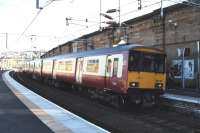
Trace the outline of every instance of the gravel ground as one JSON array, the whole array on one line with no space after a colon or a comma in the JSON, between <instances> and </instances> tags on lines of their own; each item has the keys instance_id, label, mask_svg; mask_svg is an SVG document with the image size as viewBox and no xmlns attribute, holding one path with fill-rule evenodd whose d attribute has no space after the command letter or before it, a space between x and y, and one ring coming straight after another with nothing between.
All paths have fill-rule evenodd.
<instances>
[{"instance_id":1,"label":"gravel ground","mask_svg":"<svg viewBox=\"0 0 200 133\"><path fill-rule=\"evenodd\" d=\"M160 106L156 108L152 108L148 107L137 109L132 107L127 111L120 111L108 105L103 104L97 100L93 100L86 96L81 94L76 91L71 91L71 88L67 86L63 89L59 89L51 87L38 81L33 80L28 76L17 73L19 74L14 74L15 79L16 79L23 84L38 94L46 98L60 106L86 119L91 122L95 123L95 124L104 128L114 133L173 133L200 133L200 120L191 115L186 114L177 112L164 106Z\"/></svg>"}]
</instances>

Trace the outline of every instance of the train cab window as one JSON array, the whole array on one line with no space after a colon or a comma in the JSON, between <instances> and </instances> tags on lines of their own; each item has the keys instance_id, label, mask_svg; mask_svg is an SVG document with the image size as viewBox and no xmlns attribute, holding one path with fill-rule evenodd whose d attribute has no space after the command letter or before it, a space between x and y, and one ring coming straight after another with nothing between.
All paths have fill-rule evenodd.
<instances>
[{"instance_id":1,"label":"train cab window","mask_svg":"<svg viewBox=\"0 0 200 133\"><path fill-rule=\"evenodd\" d=\"M141 64L140 66L141 62L141 53L136 51L132 52L130 52L129 57L129 61L128 70L131 71L139 71L141 68Z\"/></svg>"},{"instance_id":2,"label":"train cab window","mask_svg":"<svg viewBox=\"0 0 200 133\"><path fill-rule=\"evenodd\" d=\"M150 53L144 52L135 51L131 51L129 54L129 61L128 70L130 71L134 71L149 72L164 73L165 69L165 55L161 54Z\"/></svg>"},{"instance_id":3,"label":"train cab window","mask_svg":"<svg viewBox=\"0 0 200 133\"><path fill-rule=\"evenodd\" d=\"M146 54L143 54L143 62L142 60L143 71L148 72L154 72L154 56Z\"/></svg>"},{"instance_id":4,"label":"train cab window","mask_svg":"<svg viewBox=\"0 0 200 133\"><path fill-rule=\"evenodd\" d=\"M155 71L159 73L164 73L165 69L165 55L158 55L160 54L156 55L155 62Z\"/></svg>"},{"instance_id":5,"label":"train cab window","mask_svg":"<svg viewBox=\"0 0 200 133\"><path fill-rule=\"evenodd\" d=\"M118 65L119 59L118 58L114 58L113 67L113 76L117 77L118 69Z\"/></svg>"}]
</instances>

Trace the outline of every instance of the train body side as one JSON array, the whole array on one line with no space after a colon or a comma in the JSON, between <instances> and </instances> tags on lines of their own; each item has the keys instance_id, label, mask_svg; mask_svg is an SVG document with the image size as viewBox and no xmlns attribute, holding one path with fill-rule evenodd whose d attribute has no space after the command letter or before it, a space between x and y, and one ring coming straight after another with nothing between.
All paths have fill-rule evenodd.
<instances>
[{"instance_id":1,"label":"train body side","mask_svg":"<svg viewBox=\"0 0 200 133\"><path fill-rule=\"evenodd\" d=\"M76 64L76 58L71 58L67 59L58 59L54 60L54 67L52 76L53 80L63 81L69 83L74 83L75 81Z\"/></svg>"},{"instance_id":2,"label":"train body side","mask_svg":"<svg viewBox=\"0 0 200 133\"><path fill-rule=\"evenodd\" d=\"M129 97L135 101L143 99L143 95L148 94L151 96L158 96L164 92L166 79L165 67L166 59L164 52L160 50L154 48L150 48L137 46L125 46L125 48L121 47L122 48L110 48L104 49L85 52L75 53L58 56L50 58L43 59L40 66L35 63L35 65L29 65L35 67L35 71L34 72L30 66L29 73L32 72L36 75L40 75L44 79L50 80L61 81L68 83L83 86L92 89L109 90L118 94Z\"/></svg>"},{"instance_id":3,"label":"train body side","mask_svg":"<svg viewBox=\"0 0 200 133\"><path fill-rule=\"evenodd\" d=\"M111 90L115 92L122 93L126 92L127 87L126 86L127 74L126 70L127 66L126 59L126 52L119 52L121 53L116 53L100 55L96 56L84 57L82 60L83 63L82 68L83 66L82 72L79 72L79 67L81 61L77 60L78 61L77 64L76 83L80 84L87 87L94 88L98 89ZM83 74L79 76L79 73ZM113 66L114 64L115 66L115 67Z\"/></svg>"},{"instance_id":4,"label":"train body side","mask_svg":"<svg viewBox=\"0 0 200 133\"><path fill-rule=\"evenodd\" d=\"M54 60L48 59L44 59L43 58L42 63L40 70L41 68L41 74L42 78L47 79L52 79L52 76L54 68Z\"/></svg>"},{"instance_id":5,"label":"train body side","mask_svg":"<svg viewBox=\"0 0 200 133\"><path fill-rule=\"evenodd\" d=\"M32 75L34 79L40 78L42 75L42 60L39 59L34 61L34 66L33 75Z\"/></svg>"},{"instance_id":6,"label":"train body side","mask_svg":"<svg viewBox=\"0 0 200 133\"><path fill-rule=\"evenodd\" d=\"M43 74L42 75L46 77L46 76L50 77L55 80L62 81L67 82L65 83L77 84L85 87L99 89L107 89L112 90L115 92L121 93L125 93L127 88L126 79L127 81L127 69L128 65L127 60L127 52L119 52L121 53L115 52L117 53L98 55L81 57L77 58L65 58L61 59L57 58L58 59L52 59L54 63L50 64L55 66L49 67L54 70L49 71L48 70L48 75L44 68L43 70ZM113 77L113 64L115 59L118 59L117 67L115 69L115 74ZM107 65L108 61L112 62L110 66ZM52 77L51 75L50 71L52 71ZM46 68L44 64L43 64L45 69Z\"/></svg>"}]
</instances>

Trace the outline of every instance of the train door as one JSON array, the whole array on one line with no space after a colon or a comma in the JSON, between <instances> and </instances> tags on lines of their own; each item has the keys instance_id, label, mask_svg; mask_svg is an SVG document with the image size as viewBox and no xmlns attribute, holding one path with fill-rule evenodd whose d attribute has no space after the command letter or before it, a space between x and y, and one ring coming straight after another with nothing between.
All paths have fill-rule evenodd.
<instances>
[{"instance_id":1,"label":"train door","mask_svg":"<svg viewBox=\"0 0 200 133\"><path fill-rule=\"evenodd\" d=\"M113 61L112 56L107 56L106 67L106 82L105 80L106 88L112 89L111 88L111 82L112 74L113 66L112 65Z\"/></svg>"},{"instance_id":2,"label":"train door","mask_svg":"<svg viewBox=\"0 0 200 133\"><path fill-rule=\"evenodd\" d=\"M52 64L51 76L53 79L53 76L55 72L55 59L54 61L53 59Z\"/></svg>"},{"instance_id":3,"label":"train door","mask_svg":"<svg viewBox=\"0 0 200 133\"><path fill-rule=\"evenodd\" d=\"M58 63L55 59L53 65L54 63L53 67L54 65L53 70L53 79L56 79L57 70L58 66Z\"/></svg>"},{"instance_id":4,"label":"train door","mask_svg":"<svg viewBox=\"0 0 200 133\"><path fill-rule=\"evenodd\" d=\"M82 83L82 79L83 69L83 63L84 59L83 58L79 58L77 59L77 63L76 76L76 82L78 83Z\"/></svg>"},{"instance_id":5,"label":"train door","mask_svg":"<svg viewBox=\"0 0 200 133\"><path fill-rule=\"evenodd\" d=\"M123 55L119 54L115 54L117 55L108 56L107 61L106 77L106 88L112 89L115 90L121 90L122 86L121 82L122 77L123 61Z\"/></svg>"}]
</instances>

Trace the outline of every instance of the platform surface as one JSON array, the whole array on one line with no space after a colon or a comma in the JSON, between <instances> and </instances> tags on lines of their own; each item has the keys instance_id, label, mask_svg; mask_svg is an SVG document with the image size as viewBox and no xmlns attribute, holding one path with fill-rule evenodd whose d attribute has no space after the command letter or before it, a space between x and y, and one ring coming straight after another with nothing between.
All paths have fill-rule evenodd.
<instances>
[{"instance_id":1,"label":"platform surface","mask_svg":"<svg viewBox=\"0 0 200 133\"><path fill-rule=\"evenodd\" d=\"M200 98L195 97L191 96L187 95L189 96L174 94L167 93L163 95L163 98L165 98L178 101L186 102L195 104L199 104L200 106Z\"/></svg>"},{"instance_id":2,"label":"platform surface","mask_svg":"<svg viewBox=\"0 0 200 133\"><path fill-rule=\"evenodd\" d=\"M0 72L0 132L3 133L40 133L38 132L45 133L52 133L52 130L51 130L39 119L20 101L6 85L2 79L2 72Z\"/></svg>"},{"instance_id":3,"label":"platform surface","mask_svg":"<svg viewBox=\"0 0 200 133\"><path fill-rule=\"evenodd\" d=\"M67 133L106 133L110 132L106 130L89 122L74 114L62 108L42 97L31 91L24 86L15 81L12 77L11 78L8 71L3 74L3 79L6 84L6 86L3 82L1 78L1 84L3 84L2 89L0 90L5 90L9 92L12 95L10 99L14 97L17 102L21 105L19 108L20 110L22 105L26 112L26 111L30 113L30 114L33 118L28 120L26 116L24 116L24 119L27 119L27 124L29 124L30 121L30 125L23 124L24 123L26 123L26 121L21 120L22 124L22 127L21 129L26 128L27 130L22 132L30 132L31 128L29 128L29 126L34 126L33 128L37 130L31 130L34 132L40 132L44 133L48 132ZM6 123L5 126L10 126L16 125L14 124L10 123ZM16 124L17 124L18 122L19 124L18 119L12 118L10 119L15 119ZM15 104L11 104L11 108L16 105ZM35 121L33 120L31 119L35 119ZM1 125L0 123L0 127L1 129ZM11 111L13 111L12 108Z\"/></svg>"}]
</instances>

